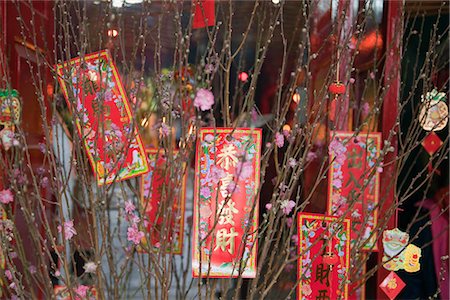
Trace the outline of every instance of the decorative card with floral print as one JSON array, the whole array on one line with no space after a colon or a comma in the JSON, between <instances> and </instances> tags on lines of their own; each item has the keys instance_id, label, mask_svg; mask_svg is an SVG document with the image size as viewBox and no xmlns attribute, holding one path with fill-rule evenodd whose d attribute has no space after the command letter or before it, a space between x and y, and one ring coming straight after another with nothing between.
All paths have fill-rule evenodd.
<instances>
[{"instance_id":1,"label":"decorative card with floral print","mask_svg":"<svg viewBox=\"0 0 450 300\"><path fill-rule=\"evenodd\" d=\"M77 130L84 144L86 152L97 179L98 185L109 184L113 182L127 179L144 174L148 172L148 165L142 141L135 125L127 96L115 65L108 51L104 50L99 52L89 54L82 58L78 57L57 66L58 79L69 108L75 118Z\"/></svg>"},{"instance_id":2,"label":"decorative card with floral print","mask_svg":"<svg viewBox=\"0 0 450 300\"><path fill-rule=\"evenodd\" d=\"M194 230L192 268L194 277L203 277L207 276L219 278L236 277L240 274L245 278L254 278L256 273L257 238L258 218L258 193L260 181L260 162L261 130L246 128L204 128L200 130L197 144L194 198Z\"/></svg>"},{"instance_id":3,"label":"decorative card with floral print","mask_svg":"<svg viewBox=\"0 0 450 300\"><path fill-rule=\"evenodd\" d=\"M152 247L160 248L162 244L166 243L165 247L168 253L177 254L182 254L183 245L185 202L185 192L187 175L186 164L179 162L178 151L173 151L170 157L161 150L155 149L147 149L146 152L148 156L149 168L149 172L142 177L141 184L141 204L145 212L148 224L146 229L150 236ZM143 241L144 246L139 250L143 250L149 245ZM164 241L160 240L162 235Z\"/></svg>"},{"instance_id":4,"label":"decorative card with floral print","mask_svg":"<svg viewBox=\"0 0 450 300\"><path fill-rule=\"evenodd\" d=\"M361 133L357 135L353 132L336 132L331 136L329 148L330 165L329 172L328 209L328 214L334 216L350 218L352 222L352 247L355 246L362 250L377 250L377 235L372 233L377 224L380 172L382 171L382 166L379 161L379 156L381 144L381 133Z\"/></svg>"},{"instance_id":5,"label":"decorative card with floral print","mask_svg":"<svg viewBox=\"0 0 450 300\"><path fill-rule=\"evenodd\" d=\"M297 299L348 299L348 285L350 246L350 220L334 217L315 214L303 213L298 213L298 238L299 242L298 251L299 256L298 263L298 270L297 274L299 282Z\"/></svg>"}]
</instances>

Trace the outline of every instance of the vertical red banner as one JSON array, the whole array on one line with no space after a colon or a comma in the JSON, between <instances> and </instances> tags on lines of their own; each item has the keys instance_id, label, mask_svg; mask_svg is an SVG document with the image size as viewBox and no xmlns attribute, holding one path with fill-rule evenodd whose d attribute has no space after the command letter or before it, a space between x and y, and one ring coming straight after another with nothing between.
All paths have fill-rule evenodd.
<instances>
[{"instance_id":1,"label":"vertical red banner","mask_svg":"<svg viewBox=\"0 0 450 300\"><path fill-rule=\"evenodd\" d=\"M165 153L156 149L146 149L149 165L149 172L142 177L141 184L141 204L144 209L148 224L147 229L150 235L151 243L144 242L143 248L152 246L158 249L163 242L161 236L167 243L167 252L174 254L182 254L183 244L185 205L185 194L187 174L185 168L185 164L174 166L169 165L170 161L177 161L178 151L173 151L173 160L168 159Z\"/></svg>"},{"instance_id":2,"label":"vertical red banner","mask_svg":"<svg viewBox=\"0 0 450 300\"><path fill-rule=\"evenodd\" d=\"M97 179L98 185L109 184L113 182L127 179L144 174L148 172L148 165L142 141L136 127L132 122L133 118L127 96L115 65L108 51L106 50L76 58L62 64L57 65L58 80L68 105L76 121L76 126Z\"/></svg>"},{"instance_id":3,"label":"vertical red banner","mask_svg":"<svg viewBox=\"0 0 450 300\"><path fill-rule=\"evenodd\" d=\"M377 225L377 210L379 194L379 174L381 166L377 163L381 145L381 135L378 133L361 133L355 136L354 132L335 132L331 139L329 147L330 166L329 170L328 209L328 214L339 217L343 216L352 220L352 247L355 246L363 250L376 250L378 246L376 242L377 238L376 234L372 234ZM355 245L356 242L363 242L359 245Z\"/></svg>"},{"instance_id":4,"label":"vertical red banner","mask_svg":"<svg viewBox=\"0 0 450 300\"><path fill-rule=\"evenodd\" d=\"M258 193L260 181L260 167L261 129L237 128L204 128L200 130L197 144L194 198L194 230L192 268L194 277L236 277L240 275L245 278L254 278L256 273L257 238L258 220Z\"/></svg>"},{"instance_id":5,"label":"vertical red banner","mask_svg":"<svg viewBox=\"0 0 450 300\"><path fill-rule=\"evenodd\" d=\"M348 281L350 246L350 219L339 220L339 218L315 214L299 213L298 218L298 235L299 241L298 252L299 256L298 263L298 278L299 282L297 299L348 299Z\"/></svg>"}]
</instances>

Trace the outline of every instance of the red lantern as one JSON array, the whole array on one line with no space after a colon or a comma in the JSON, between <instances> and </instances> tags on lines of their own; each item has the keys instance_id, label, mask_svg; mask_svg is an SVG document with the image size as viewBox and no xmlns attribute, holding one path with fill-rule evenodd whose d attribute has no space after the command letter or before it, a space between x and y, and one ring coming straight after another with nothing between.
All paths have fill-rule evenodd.
<instances>
[{"instance_id":1,"label":"red lantern","mask_svg":"<svg viewBox=\"0 0 450 300\"><path fill-rule=\"evenodd\" d=\"M334 94L344 94L346 89L345 85L339 82L333 82L329 87L329 92L333 93Z\"/></svg>"}]
</instances>

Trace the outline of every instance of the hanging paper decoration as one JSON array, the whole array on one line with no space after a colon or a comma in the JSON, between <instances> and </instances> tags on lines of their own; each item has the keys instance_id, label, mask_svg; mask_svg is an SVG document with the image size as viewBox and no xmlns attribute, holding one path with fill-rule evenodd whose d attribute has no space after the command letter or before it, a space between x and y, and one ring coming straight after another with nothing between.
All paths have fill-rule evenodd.
<instances>
[{"instance_id":1,"label":"hanging paper decoration","mask_svg":"<svg viewBox=\"0 0 450 300\"><path fill-rule=\"evenodd\" d=\"M213 26L215 23L215 4L214 0L193 0L194 10L193 25L193 29L204 28L204 27Z\"/></svg>"},{"instance_id":2,"label":"hanging paper decoration","mask_svg":"<svg viewBox=\"0 0 450 300\"><path fill-rule=\"evenodd\" d=\"M108 51L103 51L89 54L82 58L78 57L63 64L57 64L58 80L61 86L68 105L74 115L79 135L84 142L85 149L95 174L99 185L108 184L113 182L127 179L144 174L148 172L148 166L145 156L145 151L139 134L136 127L132 122L133 118L130 108L129 103L116 67Z\"/></svg>"},{"instance_id":3,"label":"hanging paper decoration","mask_svg":"<svg viewBox=\"0 0 450 300\"><path fill-rule=\"evenodd\" d=\"M384 254L382 260L384 268L390 271L397 271L403 269L407 272L416 272L420 270L420 264L419 260L421 256L421 249L413 244L408 244L409 240L409 234L403 232L397 228L390 230L384 230L382 243L383 241Z\"/></svg>"},{"instance_id":4,"label":"hanging paper decoration","mask_svg":"<svg viewBox=\"0 0 450 300\"><path fill-rule=\"evenodd\" d=\"M141 204L146 214L148 224L147 230L150 234L152 247L158 248L161 243L161 236L171 242L167 242L168 247L167 252L174 254L182 254L183 244L185 201L185 192L187 175L184 164L177 164L173 166L168 166L168 159L163 151L155 149L147 149L146 152L148 156L149 168L149 172L142 177L141 184ZM178 161L178 151L173 151L173 162ZM150 246L143 242L144 245L141 250ZM173 207L171 209L167 208L169 204Z\"/></svg>"},{"instance_id":5,"label":"hanging paper decoration","mask_svg":"<svg viewBox=\"0 0 450 300\"><path fill-rule=\"evenodd\" d=\"M363 250L369 250L376 249L376 235L372 233L377 224L377 207L379 195L379 173L377 170L377 162L381 145L381 133L365 133L355 136L353 132L334 132L329 147L329 153L331 165L329 169L329 181L328 214L335 216L344 216L351 219L352 223L352 245L358 241L366 241L361 245L357 245Z\"/></svg>"},{"instance_id":6,"label":"hanging paper decoration","mask_svg":"<svg viewBox=\"0 0 450 300\"><path fill-rule=\"evenodd\" d=\"M392 300L396 298L406 285L401 279L395 272L390 272L389 274L383 281L380 285L381 290Z\"/></svg>"},{"instance_id":7,"label":"hanging paper decoration","mask_svg":"<svg viewBox=\"0 0 450 300\"><path fill-rule=\"evenodd\" d=\"M312 214L298 213L298 235L299 243L298 252L299 256L298 263L298 278L299 282L297 299L348 299L348 274L350 263L349 259L350 253L350 219L341 220L335 217Z\"/></svg>"},{"instance_id":8,"label":"hanging paper decoration","mask_svg":"<svg viewBox=\"0 0 450 300\"><path fill-rule=\"evenodd\" d=\"M445 104L446 96L444 92L438 92L435 88L430 92L426 93L425 98L422 94L422 103L419 116L420 124L424 130L429 131L439 131L443 129L447 125L448 121L448 107L446 103Z\"/></svg>"},{"instance_id":9,"label":"hanging paper decoration","mask_svg":"<svg viewBox=\"0 0 450 300\"><path fill-rule=\"evenodd\" d=\"M207 275L211 277L237 277L241 271L242 278L254 278L256 274L256 268L258 213L258 192L260 181L260 162L261 130L244 128L204 128L200 130L196 153L196 162L194 200L194 230L192 267L194 277L202 277Z\"/></svg>"},{"instance_id":10,"label":"hanging paper decoration","mask_svg":"<svg viewBox=\"0 0 450 300\"><path fill-rule=\"evenodd\" d=\"M432 132L426 136L422 142L422 145L429 155L431 156L439 150L443 143L442 141L436 133Z\"/></svg>"},{"instance_id":11,"label":"hanging paper decoration","mask_svg":"<svg viewBox=\"0 0 450 300\"><path fill-rule=\"evenodd\" d=\"M15 126L20 123L21 113L21 104L19 100L19 95L17 91L13 90L6 89L4 90L0 90L0 144L5 150L9 150L13 144L13 140L14 136Z\"/></svg>"}]
</instances>

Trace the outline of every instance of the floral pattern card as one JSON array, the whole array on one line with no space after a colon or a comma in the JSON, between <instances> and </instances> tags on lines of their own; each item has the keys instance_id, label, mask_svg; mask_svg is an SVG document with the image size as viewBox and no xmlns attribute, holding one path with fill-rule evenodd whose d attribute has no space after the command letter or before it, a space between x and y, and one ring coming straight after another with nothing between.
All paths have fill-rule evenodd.
<instances>
[{"instance_id":1,"label":"floral pattern card","mask_svg":"<svg viewBox=\"0 0 450 300\"><path fill-rule=\"evenodd\" d=\"M377 238L376 234L372 234L377 225L380 172L382 172L382 167L378 162L381 144L381 133L361 133L355 136L353 132L335 132L331 139L329 147L330 166L329 171L328 204L328 214L339 217L343 216L352 220L352 246L356 246L354 242L361 242L358 248L362 250L377 250Z\"/></svg>"},{"instance_id":2,"label":"floral pattern card","mask_svg":"<svg viewBox=\"0 0 450 300\"><path fill-rule=\"evenodd\" d=\"M148 166L142 141L136 127L133 123L133 118L128 99L116 67L108 51L104 50L87 55L83 58L79 57L57 65L58 80L70 110L75 118L77 130L82 140L91 165L96 176L98 185L109 184L115 181L124 180L144 174L148 172Z\"/></svg>"},{"instance_id":3,"label":"floral pattern card","mask_svg":"<svg viewBox=\"0 0 450 300\"><path fill-rule=\"evenodd\" d=\"M298 238L299 242L298 251L298 279L299 283L297 291L298 295L297 299L348 299L348 280L350 261L350 220L329 216L305 213L298 213Z\"/></svg>"},{"instance_id":4,"label":"floral pattern card","mask_svg":"<svg viewBox=\"0 0 450 300\"><path fill-rule=\"evenodd\" d=\"M170 158L163 150L153 149L147 149L146 152L148 156L149 168L149 172L142 177L141 184L141 204L145 212L147 227L146 229L151 239L151 246L156 249L161 247L161 244L166 243L167 252L174 254L182 254L183 245L185 202L185 194L187 174L186 169L186 164L179 162L178 151L173 151ZM150 245L145 240L143 250Z\"/></svg>"},{"instance_id":5,"label":"floral pattern card","mask_svg":"<svg viewBox=\"0 0 450 300\"><path fill-rule=\"evenodd\" d=\"M199 133L196 152L196 163L194 197L194 230L192 268L194 277L208 277L222 278L237 277L240 273L243 278L254 278L256 273L257 238L258 220L258 193L260 181L260 166L261 130L248 128L202 128Z\"/></svg>"}]
</instances>

